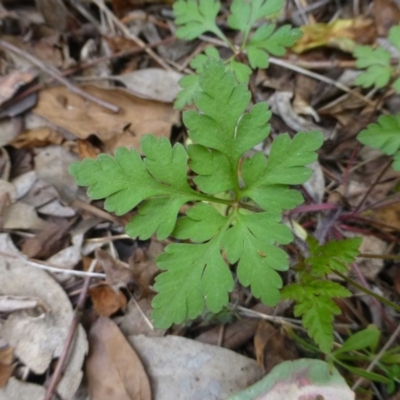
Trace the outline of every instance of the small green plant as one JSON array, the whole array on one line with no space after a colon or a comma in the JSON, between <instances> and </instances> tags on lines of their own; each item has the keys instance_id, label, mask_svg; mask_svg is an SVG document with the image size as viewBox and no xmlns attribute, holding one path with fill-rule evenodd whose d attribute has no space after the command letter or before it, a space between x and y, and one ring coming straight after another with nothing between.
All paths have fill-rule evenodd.
<instances>
[{"instance_id":1,"label":"small green plant","mask_svg":"<svg viewBox=\"0 0 400 400\"><path fill-rule=\"evenodd\" d=\"M381 47L373 48L370 46L366 45L364 46L356 46L353 54L356 59L356 67L359 69L367 69L356 78L355 84L367 88L373 86L377 88L382 88L386 86L390 83L397 93L400 93L400 65L394 66L391 63L391 52ZM388 37L390 43L400 52L400 24L390 29Z\"/></svg>"},{"instance_id":2,"label":"small green plant","mask_svg":"<svg viewBox=\"0 0 400 400\"><path fill-rule=\"evenodd\" d=\"M364 370L365 369L354 366L354 363L363 364L370 363L374 359L380 338L380 331L374 326L372 325L354 334L353 334L337 349L330 354L329 361L357 375L372 381L380 382L386 384L390 384L391 380L379 373ZM385 364L381 361L378 366L387 376Z\"/></svg>"},{"instance_id":3,"label":"small green plant","mask_svg":"<svg viewBox=\"0 0 400 400\"><path fill-rule=\"evenodd\" d=\"M361 243L361 238L356 238L329 242L320 247L314 238L308 238L310 256L297 264L295 268L297 272L296 282L284 287L281 294L283 299L289 299L295 302L294 315L302 317L303 325L319 347L325 353L329 353L333 347L334 333L333 321L335 315L340 315L340 309L332 299L352 296L350 292L340 284L326 278L335 271L346 274L348 270L347 264L353 262L358 254L358 249Z\"/></svg>"},{"instance_id":4,"label":"small green plant","mask_svg":"<svg viewBox=\"0 0 400 400\"><path fill-rule=\"evenodd\" d=\"M399 346L385 352L376 365L373 371L367 371L364 367L376 359L381 334L375 325L371 325L366 328L351 335L340 345L336 342L335 349L325 356L328 363L351 373L369 380L386 384L388 390L392 393L394 389L399 382L398 368L396 368L400 358L399 353ZM309 354L308 356L317 357L319 356L320 349L305 341L290 330L290 335L305 352Z\"/></svg>"},{"instance_id":5,"label":"small green plant","mask_svg":"<svg viewBox=\"0 0 400 400\"><path fill-rule=\"evenodd\" d=\"M126 233L132 237L149 238L155 233L160 240L170 236L183 240L190 239L192 243L176 243L168 245L157 261L159 268L165 271L156 278L153 319L157 327L165 328L200 315L206 307L213 313L219 313L228 303L228 293L235 287L230 265L237 264L236 272L240 283L246 287L250 286L253 295L269 305L276 305L280 298L281 278L277 271L288 270L288 255L277 245L290 243L293 238L290 230L281 220L283 211L292 209L303 202L301 194L287 186L305 183L312 173L307 166L316 160L323 138L321 132L297 133L293 139L284 133L273 141L268 159L262 152L247 159L244 154L267 137L270 129L268 122L271 114L266 103L258 103L247 112L251 96L245 84L238 83L231 71L226 71L222 61L210 59L204 66L199 78L199 90L194 95L194 102L199 111L186 111L182 116L192 143L186 150L179 142L172 147L167 139L146 135L141 142L142 158L136 150L118 149L113 157L103 154L95 160L87 159L71 165L69 170L80 186L89 186L88 193L92 199L106 199L104 207L109 211L121 215L140 205L138 213L126 226ZM178 215L183 204L189 205L185 216L178 219ZM192 183L188 178L188 166L195 175Z\"/></svg>"},{"instance_id":6,"label":"small green plant","mask_svg":"<svg viewBox=\"0 0 400 400\"><path fill-rule=\"evenodd\" d=\"M180 39L192 40L207 32L212 33L224 42L232 50L232 54L225 62L226 68L233 71L238 82L248 83L253 69L260 68L267 68L269 63L269 55L281 56L285 54L286 48L292 46L301 35L301 31L293 28L289 25L285 25L277 29L276 25L272 23L266 23L266 20L276 17L281 12L285 0L257 0L253 1L239 0L233 0L230 7L230 14L227 19L227 23L230 28L241 33L241 45L236 45L231 42L218 27L216 19L221 7L220 2L213 0L179 0L174 3L175 22L178 27L176 34ZM198 74L202 73L204 62L210 57L219 58L219 54L215 46L206 49L204 54L199 55L193 59L190 65L196 71L196 75L189 75L182 78L180 84L183 89L179 94L175 103L175 108L181 109L187 104L193 104L193 95L198 89ZM247 55L250 67L242 60ZM255 24L259 24L254 33L250 34Z\"/></svg>"},{"instance_id":7,"label":"small green plant","mask_svg":"<svg viewBox=\"0 0 400 400\"><path fill-rule=\"evenodd\" d=\"M354 53L356 60L356 67L360 69L366 69L366 71L361 73L357 78L355 83L365 88L373 86L377 88L383 88L389 84L400 95L400 64L393 66L391 62L391 53L387 50L381 47L373 48L370 46L356 46ZM377 123L369 124L366 129L362 130L356 138L363 144L379 150L384 154L394 157L393 169L400 171L400 113L393 115L380 116ZM388 37L390 43L400 52L400 24L390 29Z\"/></svg>"}]
</instances>

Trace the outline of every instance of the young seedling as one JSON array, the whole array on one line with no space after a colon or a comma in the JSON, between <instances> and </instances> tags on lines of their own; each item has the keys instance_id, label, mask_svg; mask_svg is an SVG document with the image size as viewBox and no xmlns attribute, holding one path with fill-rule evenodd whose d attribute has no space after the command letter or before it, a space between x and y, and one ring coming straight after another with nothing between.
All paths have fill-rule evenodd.
<instances>
[{"instance_id":1,"label":"young seedling","mask_svg":"<svg viewBox=\"0 0 400 400\"><path fill-rule=\"evenodd\" d=\"M268 159L262 152L248 158L245 153L268 137L270 129L268 124L271 114L266 103L259 103L248 109L251 96L246 85L237 81L231 71L227 71L221 60L209 59L199 77L199 89L193 96L198 111L187 111L182 115L192 144L186 148L178 143L172 147L168 139L145 135L140 143L143 159L137 150L117 149L113 157L103 154L94 159L87 159L71 165L69 170L80 186L89 186L88 195L93 199L105 199L104 208L121 216L139 205L137 214L126 226L127 235L148 240L154 233L159 240L170 236L192 243L174 243L167 246L164 253L157 259L157 264L164 272L157 276L154 288L158 293L153 300L153 318L156 326L162 328L197 317L207 307L212 313L219 313L228 303L228 295L235 285L231 272L234 265L239 282L244 286L250 287L254 296L270 306L278 304L282 280L278 272L288 270L288 256L278 245L290 243L293 238L291 231L281 220L283 211L292 209L304 201L301 194L288 186L301 184L308 180L312 172L307 166L317 159L317 151L324 141L321 132L301 132L290 138L288 134L282 134L273 141ZM178 218L181 208L185 203L188 207L185 216ZM193 182L189 179L188 168L195 174ZM223 213L217 205L225 205Z\"/></svg>"}]
</instances>

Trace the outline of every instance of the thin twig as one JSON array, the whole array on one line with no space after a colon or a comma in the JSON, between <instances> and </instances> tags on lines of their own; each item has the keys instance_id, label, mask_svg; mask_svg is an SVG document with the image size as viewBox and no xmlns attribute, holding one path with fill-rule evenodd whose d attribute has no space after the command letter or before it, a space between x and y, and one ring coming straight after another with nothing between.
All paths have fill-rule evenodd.
<instances>
[{"instance_id":1,"label":"thin twig","mask_svg":"<svg viewBox=\"0 0 400 400\"><path fill-rule=\"evenodd\" d=\"M10 258L17 259L30 266L44 270L54 273L62 273L64 274L84 277L92 277L104 279L106 275L102 273L89 272L67 269L49 264L43 261L25 258L21 255L0 251L0 255L6 257Z\"/></svg>"},{"instance_id":2,"label":"thin twig","mask_svg":"<svg viewBox=\"0 0 400 400\"><path fill-rule=\"evenodd\" d=\"M63 370L69 356L72 344L76 334L77 328L78 330L80 320L90 283L91 277L87 276L84 281L82 290L80 294L67 337L64 346L62 353L58 361L54 372L52 376L48 387L46 391L45 400L51 400L59 382L61 378ZM89 272L93 272L97 262L95 258L90 265Z\"/></svg>"},{"instance_id":3,"label":"thin twig","mask_svg":"<svg viewBox=\"0 0 400 400\"><path fill-rule=\"evenodd\" d=\"M135 42L140 47L145 49L146 53L150 55L155 61L167 71L173 70L166 64L162 58L161 58L151 49L138 37L131 32L114 14L104 3L104 1L98 0L90 0L96 4L99 8L122 32L125 36Z\"/></svg>"},{"instance_id":4,"label":"thin twig","mask_svg":"<svg viewBox=\"0 0 400 400\"><path fill-rule=\"evenodd\" d=\"M86 92L80 88L76 86L63 77L58 70L49 65L47 65L37 58L23 50L22 50L8 42L0 39L0 47L4 49L12 52L23 58L40 69L44 72L51 76L62 84L66 86L69 90L98 105L113 112L118 113L120 110L120 108L110 103L100 99Z\"/></svg>"}]
</instances>

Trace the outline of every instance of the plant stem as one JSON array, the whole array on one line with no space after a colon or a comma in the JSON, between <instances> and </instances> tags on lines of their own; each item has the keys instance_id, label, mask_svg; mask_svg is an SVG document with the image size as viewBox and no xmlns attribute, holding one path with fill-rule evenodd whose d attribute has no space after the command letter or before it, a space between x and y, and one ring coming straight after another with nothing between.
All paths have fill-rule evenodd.
<instances>
[{"instance_id":1,"label":"plant stem","mask_svg":"<svg viewBox=\"0 0 400 400\"><path fill-rule=\"evenodd\" d=\"M378 259L391 260L395 260L400 261L400 255L387 255L373 254L361 253L356 257L363 258Z\"/></svg>"},{"instance_id":2,"label":"plant stem","mask_svg":"<svg viewBox=\"0 0 400 400\"><path fill-rule=\"evenodd\" d=\"M399 312L400 312L400 306L381 296L366 288L350 278L337 271L332 271L349 284L355 287L361 291L373 297L374 298L387 306L392 308Z\"/></svg>"}]
</instances>

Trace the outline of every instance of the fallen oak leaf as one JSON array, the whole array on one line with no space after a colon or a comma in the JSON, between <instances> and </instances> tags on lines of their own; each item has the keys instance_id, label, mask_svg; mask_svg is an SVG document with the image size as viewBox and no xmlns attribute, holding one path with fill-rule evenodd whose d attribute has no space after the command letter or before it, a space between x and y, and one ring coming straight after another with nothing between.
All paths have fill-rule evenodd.
<instances>
[{"instance_id":1,"label":"fallen oak leaf","mask_svg":"<svg viewBox=\"0 0 400 400\"><path fill-rule=\"evenodd\" d=\"M86 370L88 381L90 398L94 400L151 400L152 396L150 384L149 380L141 362L135 351L127 341L115 323L109 319L101 316L92 326L89 334L90 352L86 364Z\"/></svg>"}]
</instances>

